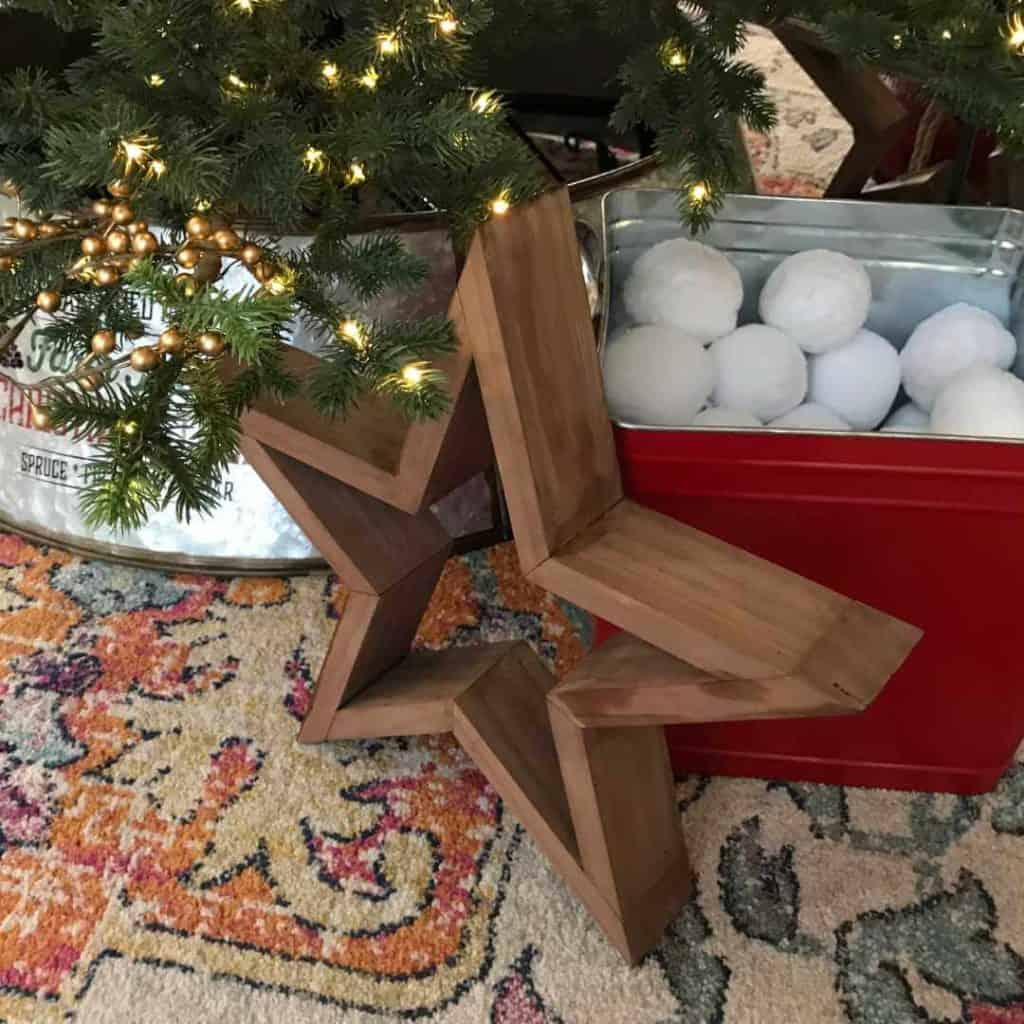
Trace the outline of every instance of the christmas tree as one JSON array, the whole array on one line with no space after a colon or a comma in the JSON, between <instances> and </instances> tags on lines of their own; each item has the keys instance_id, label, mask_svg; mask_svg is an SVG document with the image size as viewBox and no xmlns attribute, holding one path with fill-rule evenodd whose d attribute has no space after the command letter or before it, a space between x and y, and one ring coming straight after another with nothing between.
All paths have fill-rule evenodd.
<instances>
[{"instance_id":1,"label":"christmas tree","mask_svg":"<svg viewBox=\"0 0 1024 1024\"><path fill-rule=\"evenodd\" d=\"M679 175L681 216L695 229L705 225L741 172L735 122L767 131L776 117L761 72L739 59L747 24L796 17L814 22L840 53L912 78L954 113L1017 147L1024 131L1024 20L996 0L710 1L533 0L494 7L483 0L105 0L26 0L12 5L92 33L92 50L59 76L23 68L0 82L0 175L22 204L0 247L0 312L10 342L33 317L72 368L33 393L35 423L95 438L97 460L82 502L91 521L124 529L140 524L154 508L173 504L182 518L214 507L223 470L238 454L238 415L262 393L285 399L304 386L324 416L341 416L366 393L384 394L406 417L435 417L447 407L445 381L433 362L458 342L444 318L379 323L366 316L367 303L389 290L415 287L426 270L393 233L362 233L369 214L440 211L459 252L483 218L503 215L542 188L542 177L528 150L507 126L500 98L487 88L487 54L518 47L528 61L530 41L541 33L563 39L571 60L574 28L584 21L630 44L613 121L623 130L643 124L656 133L660 158ZM310 379L297 382L283 368L284 345L296 323L321 345L321 360ZM307 233L312 241L299 251L279 244L283 235ZM157 326L144 315L154 302L163 313Z\"/></svg>"}]
</instances>

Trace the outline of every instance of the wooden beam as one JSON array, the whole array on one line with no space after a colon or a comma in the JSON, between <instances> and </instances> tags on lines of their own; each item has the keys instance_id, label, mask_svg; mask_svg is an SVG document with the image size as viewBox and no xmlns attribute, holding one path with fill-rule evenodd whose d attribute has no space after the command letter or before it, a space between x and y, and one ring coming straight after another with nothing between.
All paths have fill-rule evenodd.
<instances>
[{"instance_id":1,"label":"wooden beam","mask_svg":"<svg viewBox=\"0 0 1024 1024\"><path fill-rule=\"evenodd\" d=\"M548 699L550 721L583 869L587 876L623 924L629 943L628 957L634 961L659 941L666 927L687 901L692 881L675 795L675 789L664 732L660 727L583 729L563 712L557 702Z\"/></svg>"},{"instance_id":2,"label":"wooden beam","mask_svg":"<svg viewBox=\"0 0 1024 1024\"><path fill-rule=\"evenodd\" d=\"M351 487L307 464L249 438L242 438L242 453L349 588L366 593L383 594L424 561L449 548L450 540L444 528L429 511L413 516Z\"/></svg>"},{"instance_id":3,"label":"wooden beam","mask_svg":"<svg viewBox=\"0 0 1024 1024\"><path fill-rule=\"evenodd\" d=\"M456 293L464 335L472 342L490 427L510 509L521 564L528 573L616 503L623 496L617 458L606 407L572 215L565 190L547 194L505 218L494 218L478 231Z\"/></svg>"},{"instance_id":4,"label":"wooden beam","mask_svg":"<svg viewBox=\"0 0 1024 1024\"><path fill-rule=\"evenodd\" d=\"M511 806L537 840L550 849L552 858L563 863L577 860L576 842L549 727L545 728L545 698L555 681L529 648L522 644L489 671L476 685L461 695L455 702L456 737L481 755L474 758L483 770L505 777L516 792Z\"/></svg>"},{"instance_id":5,"label":"wooden beam","mask_svg":"<svg viewBox=\"0 0 1024 1024\"><path fill-rule=\"evenodd\" d=\"M883 613L861 614L856 602L794 573L657 512L625 500L535 570L527 578L713 676L766 681L788 676L828 676L828 658L847 663L849 649L874 650L875 656L865 659L855 690L876 693L918 642L922 632Z\"/></svg>"},{"instance_id":6,"label":"wooden beam","mask_svg":"<svg viewBox=\"0 0 1024 1024\"><path fill-rule=\"evenodd\" d=\"M353 591L348 597L317 682L310 707L299 733L300 742L322 742L327 739L339 706L359 693L407 656L421 620L445 565L447 554L445 550L430 557L383 594L376 596Z\"/></svg>"},{"instance_id":7,"label":"wooden beam","mask_svg":"<svg viewBox=\"0 0 1024 1024\"><path fill-rule=\"evenodd\" d=\"M610 941L630 963L636 963L660 940L667 922L678 912L690 889L685 857L659 861L659 874L629 889L637 895L623 903L621 894L588 872L587 863L602 861L602 851L588 848L596 837L589 828L580 834L574 826L575 808L569 809L574 794L562 783L568 765L556 745L545 699L554 682L530 649L521 644L454 701L455 735L576 896L584 903ZM614 791L622 796L632 784L630 813L617 822L625 828L642 821L640 829L629 836L631 845L647 848L651 828L660 837L660 824L674 819L679 851L682 843L671 778L666 789L667 753L659 731L660 750L666 754L664 764L643 754L630 766L616 762L615 769L624 772L623 785ZM610 816L626 809L615 803L611 786L602 793L601 807ZM643 854L622 870L643 869L646 862ZM566 781L579 782L574 758ZM639 752L648 737L636 730ZM599 778L608 777L595 765ZM625 845L625 836L614 852Z\"/></svg>"},{"instance_id":8,"label":"wooden beam","mask_svg":"<svg viewBox=\"0 0 1024 1024\"><path fill-rule=\"evenodd\" d=\"M847 715L861 711L862 701L825 683L793 676L761 681L716 677L625 633L619 633L595 650L552 691L551 698L577 725L588 728L720 722L792 717Z\"/></svg>"},{"instance_id":9,"label":"wooden beam","mask_svg":"<svg viewBox=\"0 0 1024 1024\"><path fill-rule=\"evenodd\" d=\"M430 734L452 731L454 727L453 710L455 700L515 647L514 641L438 651L421 650L411 653L396 667L385 673L376 682L338 710L328 731L327 739L358 738Z\"/></svg>"},{"instance_id":10,"label":"wooden beam","mask_svg":"<svg viewBox=\"0 0 1024 1024\"><path fill-rule=\"evenodd\" d=\"M878 69L845 59L830 50L819 32L809 24L793 20L787 20L772 26L773 32L786 49L851 126L854 134L854 142L826 190L826 198L856 198L888 152L917 119L888 87Z\"/></svg>"},{"instance_id":11,"label":"wooden beam","mask_svg":"<svg viewBox=\"0 0 1024 1024\"><path fill-rule=\"evenodd\" d=\"M410 423L382 396L366 395L342 417L333 420L320 414L305 395L282 403L263 396L241 417L243 434L310 466L339 481L410 514L416 514L490 465L491 448L481 402L472 393L463 400L462 393L467 386L476 387L471 373L472 357L462 332L459 350L434 360L435 367L446 374L453 407L436 420ZM317 357L292 347L285 355L286 368L301 379L310 376L318 363ZM460 306L454 299L449 314L459 328ZM238 372L228 366L225 373Z\"/></svg>"}]
</instances>

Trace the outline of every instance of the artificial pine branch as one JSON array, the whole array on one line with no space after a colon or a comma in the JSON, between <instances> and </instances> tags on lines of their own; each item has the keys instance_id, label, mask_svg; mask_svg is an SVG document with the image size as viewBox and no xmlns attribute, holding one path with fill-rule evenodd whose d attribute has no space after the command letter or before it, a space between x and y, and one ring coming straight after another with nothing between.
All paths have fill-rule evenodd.
<instances>
[{"instance_id":1,"label":"artificial pine branch","mask_svg":"<svg viewBox=\"0 0 1024 1024\"><path fill-rule=\"evenodd\" d=\"M16 184L25 211L69 211L54 236L0 244L0 320L33 318L39 293L60 299L55 315L34 322L72 370L47 386L46 409L55 424L94 441L97 454L84 505L92 521L123 528L139 525L154 508L173 506L183 518L214 507L222 474L237 453L238 415L262 395L291 396L300 385L284 369L285 342L299 328L321 346L322 361L306 386L324 415L341 415L371 394L412 418L437 416L450 402L437 361L456 344L450 324L440 318L392 325L374 320L366 306L389 291L416 287L426 270L395 235L360 233L365 214L443 210L455 247L463 250L476 227L498 210L530 199L542 186L539 168L506 124L500 98L487 92L487 55L512 48L528 61L537 38L563 39L568 55L583 27L631 50L620 70L616 127L653 129L662 160L678 176L681 218L694 229L704 228L743 173L735 122L770 131L776 115L763 75L739 57L748 24L799 18L816 26L839 54L921 82L923 91L978 127L992 129L1010 151L1024 151L1024 56L1011 40L1008 5L994 0L534 0L498 5L482 0L167 0L120 4L90 0L21 0L13 5L92 32L95 50L57 76L20 70L0 79L0 180ZM133 215L156 225L149 255L130 270L124 256L107 286L97 285L106 257L81 261L82 235L112 232L111 215L88 212L115 187L129 196ZM197 211L244 234L222 250L207 238L187 239L180 226ZM124 368L134 347L150 349L145 373L129 388ZM201 247L202 266L181 276L184 242ZM164 327L180 331L179 346L151 354ZM296 232L313 235L301 253L275 241ZM241 242L257 247L259 262L241 270ZM144 323L143 305L160 305L162 324ZM234 360L230 375L217 369L222 345ZM98 353L92 346L97 332L114 348ZM249 283L227 287L221 269Z\"/></svg>"}]
</instances>

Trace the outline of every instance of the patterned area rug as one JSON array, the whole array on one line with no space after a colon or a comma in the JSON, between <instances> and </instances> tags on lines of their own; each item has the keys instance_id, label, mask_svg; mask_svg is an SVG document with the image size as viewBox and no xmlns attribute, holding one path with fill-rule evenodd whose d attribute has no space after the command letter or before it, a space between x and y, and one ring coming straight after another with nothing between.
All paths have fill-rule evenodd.
<instances>
[{"instance_id":1,"label":"patterned area rug","mask_svg":"<svg viewBox=\"0 0 1024 1024\"><path fill-rule=\"evenodd\" d=\"M753 28L741 57L762 69L766 75L769 92L778 109L778 125L770 135L746 132L746 143L757 178L759 191L763 193L816 197L824 191L854 140L850 126L823 96L818 88L767 30Z\"/></svg>"},{"instance_id":2,"label":"patterned area rug","mask_svg":"<svg viewBox=\"0 0 1024 1024\"><path fill-rule=\"evenodd\" d=\"M988 798L954 798L695 777L679 784L679 807L699 878L696 896L658 949L636 969L626 968L451 737L298 746L293 738L345 593L327 577L245 580L165 575L90 562L0 535L0 986L0 1018L11 1023L143 1024L287 1022L318 1024L425 1018L447 1024L713 1024L1024 1022L1024 764ZM430 647L524 637L558 673L571 667L589 644L589 619L521 579L511 545L449 562L419 638Z\"/></svg>"},{"instance_id":3,"label":"patterned area rug","mask_svg":"<svg viewBox=\"0 0 1024 1024\"><path fill-rule=\"evenodd\" d=\"M354 1024L415 1019L454 1024L1024 1024L1024 765L1017 765L988 798L955 798L699 777L679 782L679 808L698 876L696 895L657 950L636 969L626 969L451 737L298 747L293 738L345 593L328 577L232 580L158 574L93 563L0 534L0 1020L13 1024L261 1024ZM523 581L509 546L450 562L420 633L430 647L525 637L557 673L570 668L591 642L588 618ZM766 191L815 192L829 178L845 146L837 120L790 65L773 72L784 116L777 136L754 141L754 157ZM755 37L761 61L782 60L772 41Z\"/></svg>"}]
</instances>

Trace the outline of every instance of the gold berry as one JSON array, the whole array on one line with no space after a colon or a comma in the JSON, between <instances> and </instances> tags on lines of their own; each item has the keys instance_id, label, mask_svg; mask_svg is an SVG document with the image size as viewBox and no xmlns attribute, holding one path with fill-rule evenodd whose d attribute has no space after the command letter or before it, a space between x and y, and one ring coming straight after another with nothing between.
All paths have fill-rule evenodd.
<instances>
[{"instance_id":1,"label":"gold berry","mask_svg":"<svg viewBox=\"0 0 1024 1024\"><path fill-rule=\"evenodd\" d=\"M199 349L205 354L212 357L216 357L222 353L225 347L226 342L223 334L217 331L206 331L199 335L197 342Z\"/></svg>"},{"instance_id":2,"label":"gold berry","mask_svg":"<svg viewBox=\"0 0 1024 1024\"><path fill-rule=\"evenodd\" d=\"M38 234L38 226L32 221L28 219L18 219L15 224L13 230L17 238L24 241L30 241L35 239Z\"/></svg>"},{"instance_id":3,"label":"gold berry","mask_svg":"<svg viewBox=\"0 0 1024 1024\"><path fill-rule=\"evenodd\" d=\"M152 233L147 231L135 234L132 240L132 251L139 256L149 255L155 252L158 248L158 242L156 238Z\"/></svg>"},{"instance_id":4,"label":"gold berry","mask_svg":"<svg viewBox=\"0 0 1024 1024\"><path fill-rule=\"evenodd\" d=\"M197 214L188 219L185 226L187 234L193 238L202 240L208 238L213 231L213 227L209 218L202 215Z\"/></svg>"},{"instance_id":5,"label":"gold berry","mask_svg":"<svg viewBox=\"0 0 1024 1024\"><path fill-rule=\"evenodd\" d=\"M97 373L91 373L77 379L77 382L82 389L88 391L92 391L99 387L102 382L102 376Z\"/></svg>"},{"instance_id":6,"label":"gold berry","mask_svg":"<svg viewBox=\"0 0 1024 1024\"><path fill-rule=\"evenodd\" d=\"M223 228L214 232L213 240L218 249L224 252L233 251L237 249L241 243L240 239L236 232L229 228Z\"/></svg>"},{"instance_id":7,"label":"gold berry","mask_svg":"<svg viewBox=\"0 0 1024 1024\"><path fill-rule=\"evenodd\" d=\"M53 313L59 308L61 295L55 290L45 290L38 293L36 299L36 304L39 309L47 313Z\"/></svg>"},{"instance_id":8,"label":"gold berry","mask_svg":"<svg viewBox=\"0 0 1024 1024\"><path fill-rule=\"evenodd\" d=\"M84 255L91 258L95 258L102 255L106 250L106 243L104 239L97 235L86 235L81 242L81 250Z\"/></svg>"},{"instance_id":9,"label":"gold berry","mask_svg":"<svg viewBox=\"0 0 1024 1024\"><path fill-rule=\"evenodd\" d=\"M155 368L159 361L159 355L157 349L152 346L139 346L131 353L130 360L130 364L133 369L140 372L147 372Z\"/></svg>"},{"instance_id":10,"label":"gold berry","mask_svg":"<svg viewBox=\"0 0 1024 1024\"><path fill-rule=\"evenodd\" d=\"M13 270L15 265L15 262L13 258L9 256L0 256L0 273L7 273Z\"/></svg>"},{"instance_id":11,"label":"gold berry","mask_svg":"<svg viewBox=\"0 0 1024 1024\"><path fill-rule=\"evenodd\" d=\"M46 408L38 406L32 406L31 418L33 426L39 430L49 430L51 426L51 416Z\"/></svg>"},{"instance_id":12,"label":"gold berry","mask_svg":"<svg viewBox=\"0 0 1024 1024\"><path fill-rule=\"evenodd\" d=\"M106 244L109 251L116 254L120 254L128 252L131 246L131 238L126 232L120 229L115 229L108 234L106 238Z\"/></svg>"},{"instance_id":13,"label":"gold berry","mask_svg":"<svg viewBox=\"0 0 1024 1024\"><path fill-rule=\"evenodd\" d=\"M196 279L192 275L185 273L178 273L175 278L175 282L181 290L186 298L191 298L195 296L199 289Z\"/></svg>"},{"instance_id":14,"label":"gold berry","mask_svg":"<svg viewBox=\"0 0 1024 1024\"><path fill-rule=\"evenodd\" d=\"M120 279L120 273L116 266L103 265L96 272L96 279L99 284L103 286L111 286L117 284Z\"/></svg>"},{"instance_id":15,"label":"gold berry","mask_svg":"<svg viewBox=\"0 0 1024 1024\"><path fill-rule=\"evenodd\" d=\"M135 220L135 213L132 207L127 203L121 202L113 206L111 213L112 218L117 224L126 225Z\"/></svg>"},{"instance_id":16,"label":"gold berry","mask_svg":"<svg viewBox=\"0 0 1024 1024\"><path fill-rule=\"evenodd\" d=\"M109 216L113 205L108 200L99 199L92 204L92 211L94 215L100 218L105 218Z\"/></svg>"},{"instance_id":17,"label":"gold berry","mask_svg":"<svg viewBox=\"0 0 1024 1024\"><path fill-rule=\"evenodd\" d=\"M136 220L129 224L127 229L128 229L129 234L134 235L148 232L148 223L143 220Z\"/></svg>"},{"instance_id":18,"label":"gold berry","mask_svg":"<svg viewBox=\"0 0 1024 1024\"><path fill-rule=\"evenodd\" d=\"M202 256L202 252L198 247L190 245L186 245L178 251L176 258L178 263L183 267L187 269L195 268Z\"/></svg>"},{"instance_id":19,"label":"gold berry","mask_svg":"<svg viewBox=\"0 0 1024 1024\"><path fill-rule=\"evenodd\" d=\"M273 278L276 274L276 269L273 264L263 261L261 261L251 268L253 274L260 283L265 283Z\"/></svg>"},{"instance_id":20,"label":"gold berry","mask_svg":"<svg viewBox=\"0 0 1024 1024\"><path fill-rule=\"evenodd\" d=\"M113 331L108 329L103 329L96 332L91 339L91 349L94 354L99 355L108 355L116 348L116 337Z\"/></svg>"},{"instance_id":21,"label":"gold berry","mask_svg":"<svg viewBox=\"0 0 1024 1024\"><path fill-rule=\"evenodd\" d=\"M40 236L50 238L55 237L61 234L63 230L63 226L57 222L47 221L38 225L38 232Z\"/></svg>"},{"instance_id":22,"label":"gold berry","mask_svg":"<svg viewBox=\"0 0 1024 1024\"><path fill-rule=\"evenodd\" d=\"M130 184L122 179L119 179L112 182L108 185L108 192L113 196L117 198L126 198L131 195L132 189Z\"/></svg>"},{"instance_id":23,"label":"gold berry","mask_svg":"<svg viewBox=\"0 0 1024 1024\"><path fill-rule=\"evenodd\" d=\"M176 354L183 351L187 342L187 336L178 328L173 326L164 330L159 337L158 346L160 351Z\"/></svg>"},{"instance_id":24,"label":"gold berry","mask_svg":"<svg viewBox=\"0 0 1024 1024\"><path fill-rule=\"evenodd\" d=\"M260 247L252 243L248 243L243 246L239 255L243 263L249 266L254 266L259 263L262 258L262 251Z\"/></svg>"}]
</instances>

